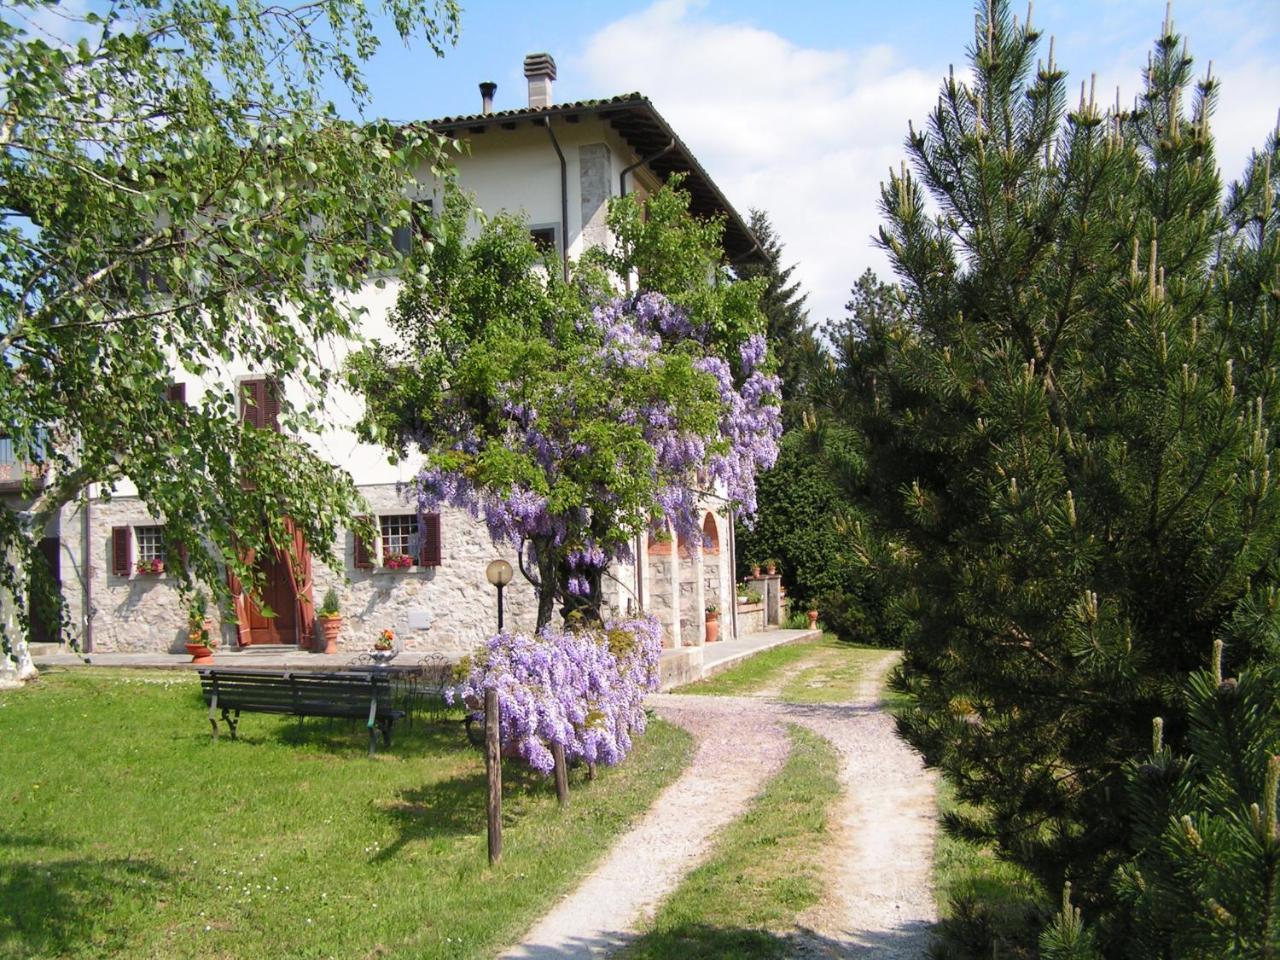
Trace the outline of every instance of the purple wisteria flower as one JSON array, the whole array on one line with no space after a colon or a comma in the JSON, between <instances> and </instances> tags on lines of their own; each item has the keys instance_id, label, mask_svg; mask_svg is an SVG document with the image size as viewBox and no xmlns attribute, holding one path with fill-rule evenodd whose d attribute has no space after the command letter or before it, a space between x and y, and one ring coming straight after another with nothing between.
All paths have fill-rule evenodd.
<instances>
[{"instance_id":1,"label":"purple wisteria flower","mask_svg":"<svg viewBox=\"0 0 1280 960\"><path fill-rule=\"evenodd\" d=\"M500 709L499 736L504 747L510 747L535 770L549 774L554 766L551 746L562 744L567 760L610 765L619 763L632 748L632 735L645 730L644 695L657 687L662 631L653 617L610 620L601 627L577 630L544 630L535 635L501 633L490 638L473 660L465 680L445 691L449 703L460 701L475 709L482 702L487 688L496 690Z\"/></svg>"}]
</instances>

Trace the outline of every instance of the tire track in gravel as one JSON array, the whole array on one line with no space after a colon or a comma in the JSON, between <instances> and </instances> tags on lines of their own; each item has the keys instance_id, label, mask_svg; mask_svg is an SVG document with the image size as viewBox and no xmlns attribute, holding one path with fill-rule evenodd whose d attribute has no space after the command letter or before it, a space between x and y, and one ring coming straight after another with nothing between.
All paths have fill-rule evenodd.
<instances>
[{"instance_id":1,"label":"tire track in gravel","mask_svg":"<svg viewBox=\"0 0 1280 960\"><path fill-rule=\"evenodd\" d=\"M842 704L782 705L783 716L828 739L839 752L842 795L832 828L833 841L828 858L832 872L825 899L800 918L802 926L794 956L895 960L925 960L938 914L933 894L933 851L936 828L936 782L917 752L897 736L896 726L881 697L884 678L898 658L890 652L866 672L852 701Z\"/></svg>"},{"instance_id":2,"label":"tire track in gravel","mask_svg":"<svg viewBox=\"0 0 1280 960\"><path fill-rule=\"evenodd\" d=\"M789 751L789 739L783 725L761 701L738 698L653 695L649 700L665 720L678 724L696 737L697 749L689 769L660 795L643 819L616 843L603 862L571 893L538 922L521 943L501 956L515 960L568 960L604 956L627 941L637 928L653 915L659 903L707 856L716 833L741 815L770 778L781 768ZM721 709L723 700L738 700L739 709ZM751 710L752 723L742 722L745 711Z\"/></svg>"}]
</instances>

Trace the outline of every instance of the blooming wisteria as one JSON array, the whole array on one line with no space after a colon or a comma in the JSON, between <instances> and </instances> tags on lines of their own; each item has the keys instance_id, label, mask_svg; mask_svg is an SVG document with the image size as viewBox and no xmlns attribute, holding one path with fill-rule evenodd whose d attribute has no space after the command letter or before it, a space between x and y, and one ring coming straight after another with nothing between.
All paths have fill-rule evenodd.
<instances>
[{"instance_id":1,"label":"blooming wisteria","mask_svg":"<svg viewBox=\"0 0 1280 960\"><path fill-rule=\"evenodd\" d=\"M567 592L581 596L589 593L591 572L604 570L611 561L629 558L630 541L644 524L694 540L701 539L699 494L704 485L733 502L743 516L755 513L755 474L773 465L781 432L777 377L767 373L765 337L755 333L739 345L737 369L712 351L706 331L660 293L611 298L577 321L575 342L559 344L573 369L555 377L537 370L538 383L520 366L510 378L497 381L481 421L470 398L458 397L444 419L457 439L437 451L415 482L419 509L430 512L445 502L483 518L494 541L519 546L539 539L565 550ZM477 436L503 447L521 468L497 478L486 474L486 464L473 450ZM631 495L638 482L650 495L639 512ZM569 501L557 496L557 484L573 484L579 496ZM607 426L607 431L584 429L586 421ZM602 440L619 447L604 451ZM676 396L675 383L688 392Z\"/></svg>"},{"instance_id":2,"label":"blooming wisteria","mask_svg":"<svg viewBox=\"0 0 1280 960\"><path fill-rule=\"evenodd\" d=\"M563 745L567 760L606 765L618 764L632 748L632 735L645 730L643 696L658 686L658 658L661 650L660 627L652 617L610 621L600 626L566 630L545 629L534 635L503 633L491 637L474 657L464 680L445 692L449 703L460 701L473 708L482 703L486 689L496 690L500 712L500 742L536 770L547 774L554 768L552 745Z\"/></svg>"},{"instance_id":3,"label":"blooming wisteria","mask_svg":"<svg viewBox=\"0 0 1280 960\"><path fill-rule=\"evenodd\" d=\"M616 243L584 253L570 282L536 270L540 256L523 221L499 214L470 239L464 212L446 204L440 240L428 253L432 263L401 291L391 322L396 340L364 350L351 363L366 404L359 435L404 452L419 450L426 460L410 489L421 512L432 512L443 504L464 509L486 524L493 542L517 548L522 573L538 591L538 627L550 625L556 605L597 618L609 567L630 557L635 541L649 533L699 544L708 496L748 518L754 513L756 474L774 464L780 435L780 389L766 345L759 283L736 280L723 265L719 224L693 216L688 195L669 183L643 202L629 196L610 205L609 222ZM639 278L639 291L619 295Z\"/></svg>"}]
</instances>

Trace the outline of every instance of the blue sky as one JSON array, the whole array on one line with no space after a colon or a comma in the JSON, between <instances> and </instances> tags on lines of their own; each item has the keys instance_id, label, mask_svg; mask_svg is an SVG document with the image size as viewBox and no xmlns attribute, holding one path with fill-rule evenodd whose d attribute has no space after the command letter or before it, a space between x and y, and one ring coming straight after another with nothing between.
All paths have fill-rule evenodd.
<instances>
[{"instance_id":1,"label":"blue sky","mask_svg":"<svg viewBox=\"0 0 1280 960\"><path fill-rule=\"evenodd\" d=\"M879 183L901 157L907 119L921 120L935 101L939 83L949 64L964 65L975 10L967 0L814 2L660 0L649 3L601 3L582 0L488 0L464 8L461 40L443 61L424 50L388 45L371 66L372 114L406 121L479 110L478 81L496 80L498 109L523 106L527 100L521 62L527 52L548 50L558 62L555 100L576 100L638 90L650 96L744 216L751 206L768 210L805 287L813 320L839 314L853 280L868 266L887 274L887 262L873 244ZM1249 152L1276 123L1280 98L1280 2L1275 0L1182 1L1173 8L1175 29L1186 34L1200 69L1211 59L1224 88L1215 124L1224 174L1237 176ZM1137 92L1140 69L1165 16L1164 0L1036 0L1032 21L1056 41L1056 59L1076 82L1097 72L1100 97L1110 103L1118 84L1126 102Z\"/></svg>"},{"instance_id":2,"label":"blue sky","mask_svg":"<svg viewBox=\"0 0 1280 960\"><path fill-rule=\"evenodd\" d=\"M526 52L549 51L559 64L554 99L565 102L639 90L650 97L744 217L752 206L767 210L783 240L816 322L840 313L854 279L868 266L888 277L887 261L870 239L878 226L878 185L901 158L908 119L921 122L932 106L949 63L963 69L975 14L971 0L854 0L819 2L763 0L653 0L638 2L571 0L480 0L464 7L460 42L440 60L421 42L405 50L387 25L386 43L366 69L373 96L365 114L404 121L479 111L478 82L496 81L498 109L526 105L522 61ZM1223 93L1213 122L1225 178L1238 176L1250 152L1277 123L1280 86L1280 0L1181 0L1173 5L1174 28L1185 35L1201 72L1211 59ZM1140 71L1165 16L1165 0L1035 0L1033 22L1056 39L1056 59L1075 84L1096 72L1099 97L1109 104L1119 88L1126 103L1139 91ZM61 0L69 10L106 0ZM1025 19L1025 6L1015 0L1014 9Z\"/></svg>"}]
</instances>

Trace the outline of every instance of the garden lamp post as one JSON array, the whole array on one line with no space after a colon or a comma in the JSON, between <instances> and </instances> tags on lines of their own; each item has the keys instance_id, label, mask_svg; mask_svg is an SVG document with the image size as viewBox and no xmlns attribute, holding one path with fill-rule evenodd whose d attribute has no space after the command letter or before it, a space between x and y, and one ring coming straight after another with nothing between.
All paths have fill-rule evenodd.
<instances>
[{"instance_id":1,"label":"garden lamp post","mask_svg":"<svg viewBox=\"0 0 1280 960\"><path fill-rule=\"evenodd\" d=\"M510 563L503 559L495 559L489 563L486 569L486 577L489 583L497 588L497 617L498 633L502 632L504 623L503 606L503 589L513 578L513 569Z\"/></svg>"}]
</instances>

